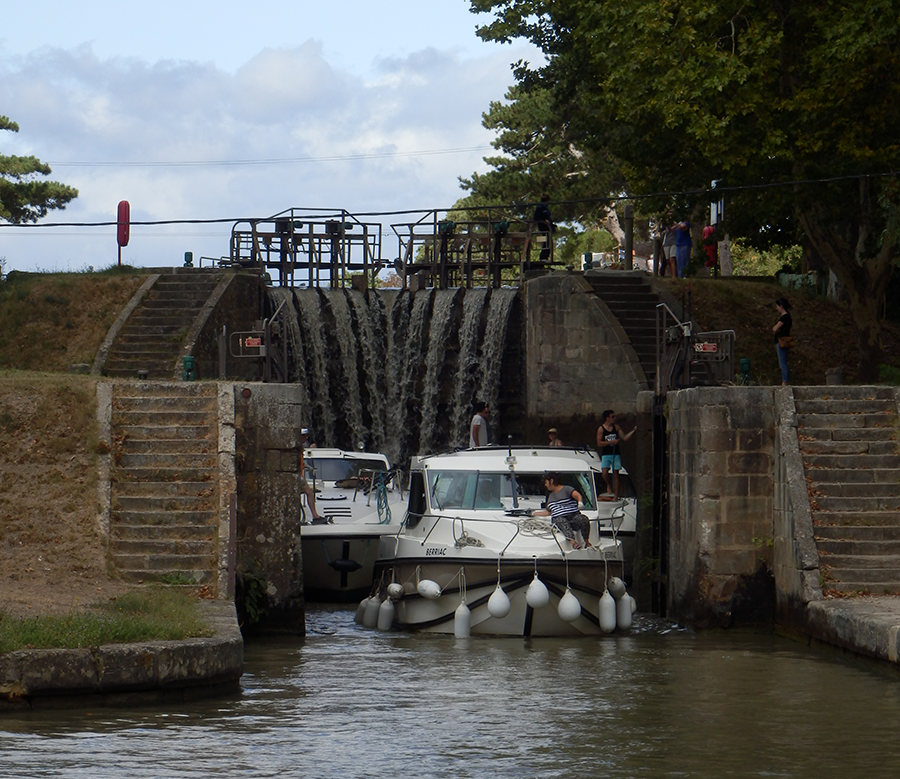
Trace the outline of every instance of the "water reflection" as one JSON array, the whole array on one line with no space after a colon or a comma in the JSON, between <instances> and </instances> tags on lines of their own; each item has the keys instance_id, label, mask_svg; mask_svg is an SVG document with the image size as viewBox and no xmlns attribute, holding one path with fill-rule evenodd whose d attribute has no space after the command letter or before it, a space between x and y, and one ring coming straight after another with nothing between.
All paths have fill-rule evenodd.
<instances>
[{"instance_id":1,"label":"water reflection","mask_svg":"<svg viewBox=\"0 0 900 779\"><path fill-rule=\"evenodd\" d=\"M402 773L417 777L801 777L894 776L900 768L900 747L894 734L900 711L900 687L897 676L767 635L716 632L695 634L652 619L639 618L632 635L594 639L472 639L375 633L354 625L351 611L324 609L310 613L307 640L276 640L248 645L243 695L169 710L32 712L0 719L0 776L65 777L183 777L236 776L385 777Z\"/></svg>"}]
</instances>

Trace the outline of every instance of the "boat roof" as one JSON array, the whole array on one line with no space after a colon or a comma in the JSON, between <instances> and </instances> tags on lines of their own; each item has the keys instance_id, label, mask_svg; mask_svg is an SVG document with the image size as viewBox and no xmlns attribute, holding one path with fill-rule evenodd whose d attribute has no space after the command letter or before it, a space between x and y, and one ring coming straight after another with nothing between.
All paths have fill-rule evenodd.
<instances>
[{"instance_id":1,"label":"boat roof","mask_svg":"<svg viewBox=\"0 0 900 779\"><path fill-rule=\"evenodd\" d=\"M562 447L536 446L490 446L431 455L412 457L411 466L412 470L431 469L454 470L503 471L513 470L525 473L541 473L549 471L570 472L592 469L600 470L601 457L594 450Z\"/></svg>"},{"instance_id":2,"label":"boat roof","mask_svg":"<svg viewBox=\"0 0 900 779\"><path fill-rule=\"evenodd\" d=\"M389 470L390 464L386 455L382 453L347 450L335 448L313 447L304 449L304 458L309 460L318 459L340 459L363 460L378 460L387 464Z\"/></svg>"}]
</instances>

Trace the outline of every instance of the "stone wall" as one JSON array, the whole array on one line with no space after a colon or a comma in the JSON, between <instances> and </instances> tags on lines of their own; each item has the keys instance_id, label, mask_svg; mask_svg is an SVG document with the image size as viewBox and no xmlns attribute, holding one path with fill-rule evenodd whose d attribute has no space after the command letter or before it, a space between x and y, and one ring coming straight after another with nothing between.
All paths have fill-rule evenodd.
<instances>
[{"instance_id":1,"label":"stone wall","mask_svg":"<svg viewBox=\"0 0 900 779\"><path fill-rule=\"evenodd\" d=\"M729 387L725 388L695 388L668 393L666 408L669 460L669 496L667 613L670 618L699 626L721 625L758 621L771 622L774 617L775 592L772 573L775 542L774 509L776 490L776 423L773 387Z\"/></svg>"},{"instance_id":2,"label":"stone wall","mask_svg":"<svg viewBox=\"0 0 900 779\"><path fill-rule=\"evenodd\" d=\"M581 274L561 272L530 279L525 286L526 370L526 413L529 427L527 440L542 442L546 440L546 428L557 427L566 445L594 445L603 409L615 409L623 427L632 426L639 391L647 389L646 378L627 336L618 322ZM627 468L630 454L626 446L623 457Z\"/></svg>"},{"instance_id":3,"label":"stone wall","mask_svg":"<svg viewBox=\"0 0 900 779\"><path fill-rule=\"evenodd\" d=\"M228 283L218 290L205 305L204 310L195 323L195 329L187 335L183 352L194 356L198 379L214 379L220 376L218 336L224 326L228 333L253 330L256 320L263 318L263 302L265 298L265 287L261 277L252 273L228 274ZM227 378L233 380L257 380L262 378L262 360L231 357L229 344L227 344Z\"/></svg>"},{"instance_id":4,"label":"stone wall","mask_svg":"<svg viewBox=\"0 0 900 779\"><path fill-rule=\"evenodd\" d=\"M238 500L237 511L237 602L244 630L303 634L305 630L305 615L299 533L300 507L299 473L301 416L300 391L299 385L251 383L236 383L234 389L235 430L236 435Z\"/></svg>"}]
</instances>

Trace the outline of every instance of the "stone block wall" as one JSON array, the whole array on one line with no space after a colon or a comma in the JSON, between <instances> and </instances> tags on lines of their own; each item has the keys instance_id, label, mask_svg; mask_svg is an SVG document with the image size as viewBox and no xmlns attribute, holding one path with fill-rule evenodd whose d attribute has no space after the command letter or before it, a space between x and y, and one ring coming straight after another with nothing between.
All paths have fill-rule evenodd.
<instances>
[{"instance_id":1,"label":"stone block wall","mask_svg":"<svg viewBox=\"0 0 900 779\"><path fill-rule=\"evenodd\" d=\"M305 629L305 610L302 586L302 567L299 536L300 506L301 403L299 386L286 384L236 383L234 387L234 410L237 459L236 465L238 494L237 515L237 600L245 630L303 634ZM248 607L266 612L255 625L250 625Z\"/></svg>"},{"instance_id":2,"label":"stone block wall","mask_svg":"<svg viewBox=\"0 0 900 779\"><path fill-rule=\"evenodd\" d=\"M776 424L773 388L761 387L690 388L668 394L666 407L669 459L668 614L671 618L699 626L720 625L758 621L771 622L774 616L774 582L772 574L775 541L773 517L776 479Z\"/></svg>"},{"instance_id":3,"label":"stone block wall","mask_svg":"<svg viewBox=\"0 0 900 779\"><path fill-rule=\"evenodd\" d=\"M561 272L530 279L525 286L525 338L526 412L529 427L527 440L545 442L547 427L557 427L566 445L594 445L602 411L608 408L615 409L623 427L629 426L636 411L638 392L647 389L644 373L623 329L581 274ZM629 453L626 447L623 459L627 462Z\"/></svg>"}]
</instances>

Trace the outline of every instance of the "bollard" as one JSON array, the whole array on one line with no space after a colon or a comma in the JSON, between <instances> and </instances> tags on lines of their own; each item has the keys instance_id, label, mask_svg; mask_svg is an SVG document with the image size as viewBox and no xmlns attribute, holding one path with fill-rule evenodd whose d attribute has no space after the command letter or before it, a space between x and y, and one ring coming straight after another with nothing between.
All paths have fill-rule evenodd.
<instances>
[{"instance_id":1,"label":"bollard","mask_svg":"<svg viewBox=\"0 0 900 779\"><path fill-rule=\"evenodd\" d=\"M195 360L194 356L188 355L183 358L183 364L182 381L192 381L196 380Z\"/></svg>"},{"instance_id":2,"label":"bollard","mask_svg":"<svg viewBox=\"0 0 900 779\"><path fill-rule=\"evenodd\" d=\"M192 252L188 251L184 253L184 267L189 268L193 268L193 263L192 261L193 257Z\"/></svg>"}]
</instances>

